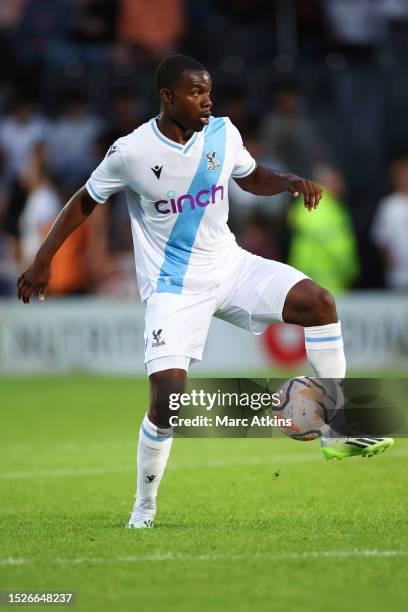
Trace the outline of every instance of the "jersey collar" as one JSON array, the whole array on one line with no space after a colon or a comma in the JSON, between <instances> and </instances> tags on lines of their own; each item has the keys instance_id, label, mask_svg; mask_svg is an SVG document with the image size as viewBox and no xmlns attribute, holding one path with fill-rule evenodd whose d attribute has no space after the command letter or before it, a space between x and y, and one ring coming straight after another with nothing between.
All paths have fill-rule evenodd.
<instances>
[{"instance_id":1,"label":"jersey collar","mask_svg":"<svg viewBox=\"0 0 408 612\"><path fill-rule=\"evenodd\" d=\"M158 139L165 144L170 147L181 152L182 154L186 154L197 140L201 132L194 132L188 141L183 145L180 144L166 137L159 129L157 125L157 120L159 116L151 119L150 124L153 132Z\"/></svg>"}]
</instances>

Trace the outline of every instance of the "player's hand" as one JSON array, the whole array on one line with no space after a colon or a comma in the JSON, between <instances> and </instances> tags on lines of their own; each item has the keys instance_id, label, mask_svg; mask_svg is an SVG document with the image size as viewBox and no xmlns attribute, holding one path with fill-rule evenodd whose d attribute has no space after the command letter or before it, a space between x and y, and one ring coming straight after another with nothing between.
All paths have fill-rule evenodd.
<instances>
[{"instance_id":1,"label":"player's hand","mask_svg":"<svg viewBox=\"0 0 408 612\"><path fill-rule=\"evenodd\" d=\"M18 299L23 301L23 303L29 303L32 295L37 291L39 292L39 300L44 302L51 272L50 264L34 260L32 264L20 275L17 281L17 291Z\"/></svg>"},{"instance_id":2,"label":"player's hand","mask_svg":"<svg viewBox=\"0 0 408 612\"><path fill-rule=\"evenodd\" d=\"M298 197L301 194L303 194L304 202L304 206L310 211L317 208L322 197L323 193L321 188L310 180L298 176L293 174L287 174L288 184L288 190L294 197Z\"/></svg>"}]
</instances>

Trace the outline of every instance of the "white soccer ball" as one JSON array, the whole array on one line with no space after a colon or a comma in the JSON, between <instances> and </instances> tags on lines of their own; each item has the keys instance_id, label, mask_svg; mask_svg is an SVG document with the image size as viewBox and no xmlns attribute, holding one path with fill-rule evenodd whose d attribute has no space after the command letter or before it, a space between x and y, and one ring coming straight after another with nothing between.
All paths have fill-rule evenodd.
<instances>
[{"instance_id":1,"label":"white soccer ball","mask_svg":"<svg viewBox=\"0 0 408 612\"><path fill-rule=\"evenodd\" d=\"M276 416L287 420L290 419L291 425L279 427L282 433L290 438L302 441L309 441L319 438L328 431L330 422L334 417L337 399L337 391L335 382L330 379L324 379L305 377L298 377L287 380L279 390L280 400L280 405L277 409Z\"/></svg>"}]
</instances>

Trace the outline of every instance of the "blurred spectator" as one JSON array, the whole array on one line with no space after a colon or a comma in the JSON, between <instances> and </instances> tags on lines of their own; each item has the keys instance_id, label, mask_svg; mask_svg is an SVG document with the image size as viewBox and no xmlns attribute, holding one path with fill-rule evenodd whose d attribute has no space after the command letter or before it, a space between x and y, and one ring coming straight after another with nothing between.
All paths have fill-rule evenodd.
<instances>
[{"instance_id":1,"label":"blurred spectator","mask_svg":"<svg viewBox=\"0 0 408 612\"><path fill-rule=\"evenodd\" d=\"M242 135L254 133L255 127L258 123L257 118L251 110L250 101L247 91L242 85L231 83L226 82L222 84L216 95L219 95L221 99L219 104L217 104L217 114L224 116L228 116L234 125L238 127Z\"/></svg>"},{"instance_id":2,"label":"blurred spectator","mask_svg":"<svg viewBox=\"0 0 408 612\"><path fill-rule=\"evenodd\" d=\"M393 152L389 159L395 158L397 153L406 150L408 138L408 125L406 119L406 110L408 106L408 80L406 76L406 68L408 56L408 0L380 0L381 11L384 16L387 36L384 48L384 58L387 69L387 84L386 88L387 98L387 116L384 122L387 128L387 135L389 150Z\"/></svg>"},{"instance_id":3,"label":"blurred spectator","mask_svg":"<svg viewBox=\"0 0 408 612\"><path fill-rule=\"evenodd\" d=\"M19 25L15 34L15 41L19 56L23 62L34 67L38 70L42 69L44 57L47 52L50 42L65 40L68 36L72 26L73 12L73 2L69 0L26 0L24 7L24 11L20 20ZM38 73L32 75L33 84L38 83L39 77Z\"/></svg>"},{"instance_id":4,"label":"blurred spectator","mask_svg":"<svg viewBox=\"0 0 408 612\"><path fill-rule=\"evenodd\" d=\"M408 291L408 170L408 157L398 159L392 164L390 172L391 181L394 191L380 202L376 214L372 228L372 239L381 250L386 268L386 283L390 288Z\"/></svg>"},{"instance_id":5,"label":"blurred spectator","mask_svg":"<svg viewBox=\"0 0 408 612\"><path fill-rule=\"evenodd\" d=\"M295 0L297 22L296 26L298 34L299 60L301 63L310 62L318 62L323 54L323 46L325 35L325 27L323 17L323 9L321 0Z\"/></svg>"},{"instance_id":6,"label":"blurred spectator","mask_svg":"<svg viewBox=\"0 0 408 612\"><path fill-rule=\"evenodd\" d=\"M258 209L254 209L247 219L239 240L240 245L245 249L256 255L266 258L266 259L279 260L279 251L274 239L274 236L271 230L270 218L263 212Z\"/></svg>"},{"instance_id":7,"label":"blurred spectator","mask_svg":"<svg viewBox=\"0 0 408 612\"><path fill-rule=\"evenodd\" d=\"M27 0L2 0L0 7L0 31L4 30L7 31L12 31L16 29L21 19Z\"/></svg>"},{"instance_id":8,"label":"blurred spectator","mask_svg":"<svg viewBox=\"0 0 408 612\"><path fill-rule=\"evenodd\" d=\"M153 59L158 59L167 54L174 52L178 41L183 33L185 26L184 4L182 0L140 0L119 0L118 40L126 45L134 45L147 51Z\"/></svg>"},{"instance_id":9,"label":"blurred spectator","mask_svg":"<svg viewBox=\"0 0 408 612\"><path fill-rule=\"evenodd\" d=\"M60 39L66 36L72 26L72 20L74 12L74 8L72 0L43 0L25 0L23 4L23 13L19 23L19 40L25 42L27 52L37 53L45 49L47 44L50 39Z\"/></svg>"},{"instance_id":10,"label":"blurred spectator","mask_svg":"<svg viewBox=\"0 0 408 612\"><path fill-rule=\"evenodd\" d=\"M0 296L15 295L15 283L17 275L17 267L16 263L17 255L17 242L15 238L5 231L3 222L7 206L7 190L5 184L0 180Z\"/></svg>"},{"instance_id":11,"label":"blurred spectator","mask_svg":"<svg viewBox=\"0 0 408 612\"><path fill-rule=\"evenodd\" d=\"M22 16L26 0L2 0L0 3L0 96L0 108L3 101L4 91L8 83L19 83L23 82L24 69L19 64L17 57L17 50L14 44L14 36Z\"/></svg>"},{"instance_id":12,"label":"blurred spectator","mask_svg":"<svg viewBox=\"0 0 408 612\"><path fill-rule=\"evenodd\" d=\"M234 233L239 237L239 243L243 245L247 238L240 236L245 233L247 224L251 220L253 213L258 220L262 214L268 222L272 250L275 258L282 261L285 255L287 245L286 208L292 198L286 193L270 196L257 196L241 189L235 181L231 180L229 184L229 194L230 206L229 225ZM253 157L259 162L278 171L284 170L279 162L266 154L263 143L257 134L252 131L244 135L244 144Z\"/></svg>"},{"instance_id":13,"label":"blurred spectator","mask_svg":"<svg viewBox=\"0 0 408 612\"><path fill-rule=\"evenodd\" d=\"M59 195L48 174L44 160L44 152L39 146L32 154L30 161L22 176L22 181L29 194L20 221L20 247L22 268L30 263L61 208L61 201ZM85 293L93 287L88 283L87 264L85 256L89 240L89 224L84 224L68 238L52 261L52 275L49 290L50 295Z\"/></svg>"},{"instance_id":14,"label":"blurred spectator","mask_svg":"<svg viewBox=\"0 0 408 612\"><path fill-rule=\"evenodd\" d=\"M0 225L0 297L15 295L15 290L17 274L16 255L16 243L15 238L5 232ZM2 203L0 203L0 222L1 224L2 209L1 211Z\"/></svg>"},{"instance_id":15,"label":"blurred spectator","mask_svg":"<svg viewBox=\"0 0 408 612\"><path fill-rule=\"evenodd\" d=\"M214 80L214 114L230 116L260 161L278 170L288 170L311 176L316 163L332 163L342 168L347 180L348 199L360 240L359 250L362 269L358 286L371 287L381 284L380 267L373 259L378 254L367 239L372 206L386 186L386 162L405 149L408 135L406 112L408 101L408 80L405 67L408 55L408 0L298 0L274 2L263 0L0 0L0 156L3 160L2 201L2 254L12 253L18 235L19 217L28 196L20 177L34 148L46 139L49 170L65 200L98 163L95 141L107 133L109 141L103 144L103 155L116 138L130 132L156 111L157 100L152 81L152 67L165 53L182 52L195 56L208 65ZM86 273L94 281L87 288L118 287L114 256L127 257L129 238L124 194L115 196L108 207L98 207L88 225L88 236L82 247L86 253ZM254 226L245 226L255 209L260 209L270 224L280 260L285 260L287 238L286 209L290 199L287 195L259 198L243 191L231 180L231 228L251 243ZM60 91L81 91L85 99L62 102ZM29 100L55 118L51 133L45 116L36 115ZM27 92L17 97L9 112L7 104L12 92ZM270 93L267 83L286 83ZM89 253L100 243L104 244L96 257ZM259 123L261 141L253 135Z\"/></svg>"},{"instance_id":16,"label":"blurred spectator","mask_svg":"<svg viewBox=\"0 0 408 612\"><path fill-rule=\"evenodd\" d=\"M117 23L118 0L72 0L76 10L74 17L74 21L71 33L71 38L77 42L87 44L111 42L114 40Z\"/></svg>"},{"instance_id":17,"label":"blurred spectator","mask_svg":"<svg viewBox=\"0 0 408 612\"><path fill-rule=\"evenodd\" d=\"M45 140L46 136L46 121L42 116L35 114L31 103L27 97L20 93L11 100L9 113L5 117L0 123L0 148L5 160L5 172L11 179L15 179L24 169L34 147Z\"/></svg>"},{"instance_id":18,"label":"blurred spectator","mask_svg":"<svg viewBox=\"0 0 408 612\"><path fill-rule=\"evenodd\" d=\"M324 147L311 119L305 116L302 110L302 101L299 88L296 84L283 84L278 90L276 96L276 109L265 116L260 130L266 151L269 155L278 160L284 168L302 175L311 176L313 167L318 163L326 160L327 154Z\"/></svg>"},{"instance_id":19,"label":"blurred spectator","mask_svg":"<svg viewBox=\"0 0 408 612\"><path fill-rule=\"evenodd\" d=\"M388 42L394 61L405 64L407 59L408 45L408 4L407 0L380 0L380 14L384 17L388 36Z\"/></svg>"},{"instance_id":20,"label":"blurred spectator","mask_svg":"<svg viewBox=\"0 0 408 612\"><path fill-rule=\"evenodd\" d=\"M22 184L26 188L28 195L23 212L20 218L20 252L23 265L30 263L61 208L60 198L47 173L44 161L44 155L42 147L37 147L31 154L29 161L21 176Z\"/></svg>"},{"instance_id":21,"label":"blurred spectator","mask_svg":"<svg viewBox=\"0 0 408 612\"><path fill-rule=\"evenodd\" d=\"M17 237L18 233L18 222L27 194L20 180L20 176L26 166L34 148L45 141L47 130L47 123L43 117L34 113L33 107L28 97L25 97L23 93L18 93L11 99L9 111L0 123L0 154L3 159L4 179L8 184L8 199L3 222L7 232Z\"/></svg>"},{"instance_id":22,"label":"blurred spectator","mask_svg":"<svg viewBox=\"0 0 408 612\"><path fill-rule=\"evenodd\" d=\"M383 30L380 16L378 0L326 0L323 4L331 33L335 41L341 46L374 46L378 44L381 39Z\"/></svg>"},{"instance_id":23,"label":"blurred spectator","mask_svg":"<svg viewBox=\"0 0 408 612\"><path fill-rule=\"evenodd\" d=\"M345 194L345 185L343 177L338 170L328 167L320 167L316 173L316 180L324 187L324 195L317 209L309 213L304 207L303 198L298 198L289 211L289 222L292 233L289 252L289 264L301 270L319 284L334 293L338 294L351 287L358 274L359 265L355 238L350 216L342 199Z\"/></svg>"},{"instance_id":24,"label":"blurred spectator","mask_svg":"<svg viewBox=\"0 0 408 612\"><path fill-rule=\"evenodd\" d=\"M235 181L231 180L229 184L230 211L230 215L236 215L240 218L246 218L251 209L256 208L260 209L270 216L285 209L290 200L289 194L280 194L273 196L257 196L241 189ZM256 133L253 132L243 133L243 140L245 146L258 163L261 163L278 171L285 170L279 160L267 154L264 143ZM235 124L240 128L240 123Z\"/></svg>"},{"instance_id":25,"label":"blurred spectator","mask_svg":"<svg viewBox=\"0 0 408 612\"><path fill-rule=\"evenodd\" d=\"M112 105L112 110L110 120L111 141L113 142L118 138L134 131L144 121L145 115L143 105L138 95L133 91L129 89L124 89L115 93Z\"/></svg>"},{"instance_id":26,"label":"blurred spectator","mask_svg":"<svg viewBox=\"0 0 408 612\"><path fill-rule=\"evenodd\" d=\"M406 0L379 0L380 4L380 14L384 16L387 20L391 22L408 23L408 4Z\"/></svg>"},{"instance_id":27,"label":"blurred spectator","mask_svg":"<svg viewBox=\"0 0 408 612\"><path fill-rule=\"evenodd\" d=\"M63 101L63 110L61 116L51 124L47 141L47 153L50 167L61 185L73 189L77 188L89 175L96 165L96 158L95 145L97 137L101 133L103 125L100 119L86 108L83 96L78 92L70 92Z\"/></svg>"}]
</instances>

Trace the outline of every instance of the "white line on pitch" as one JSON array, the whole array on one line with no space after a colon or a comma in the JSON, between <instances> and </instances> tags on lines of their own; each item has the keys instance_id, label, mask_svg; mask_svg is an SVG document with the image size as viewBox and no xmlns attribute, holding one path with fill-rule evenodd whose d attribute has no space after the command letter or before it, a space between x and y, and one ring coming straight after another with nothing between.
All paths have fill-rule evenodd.
<instances>
[{"instance_id":1,"label":"white line on pitch","mask_svg":"<svg viewBox=\"0 0 408 612\"><path fill-rule=\"evenodd\" d=\"M26 561L28 560L21 559L8 558L4 559L0 559L0 567L4 566L8 566L21 565L28 562Z\"/></svg>"},{"instance_id":2,"label":"white line on pitch","mask_svg":"<svg viewBox=\"0 0 408 612\"><path fill-rule=\"evenodd\" d=\"M17 479L46 478L78 476L94 476L129 471L133 471L136 467L132 465L117 465L115 466L108 466L89 468L68 468L48 469L28 471L4 472L0 474L0 480Z\"/></svg>"},{"instance_id":3,"label":"white line on pitch","mask_svg":"<svg viewBox=\"0 0 408 612\"><path fill-rule=\"evenodd\" d=\"M372 549L362 550L356 549L347 551L313 551L278 553L274 554L266 553L255 553L250 555L232 554L212 554L192 555L180 553L160 553L149 555L143 555L139 556L135 555L110 557L94 557L60 558L50 560L50 563L55 563L65 565L98 564L127 563L154 562L177 561L221 561L268 560L293 560L331 558L356 558L360 557L369 558L381 558L403 557L408 556L408 550L384 550ZM0 566L10 566L36 563L46 564L49 561L38 559L21 559L7 558L5 559L0 559Z\"/></svg>"},{"instance_id":4,"label":"white line on pitch","mask_svg":"<svg viewBox=\"0 0 408 612\"><path fill-rule=\"evenodd\" d=\"M200 463L189 462L184 463L170 463L167 469L174 470L178 470L216 468L240 466L277 465L284 463L298 463L322 461L322 457L317 449L315 454L306 454L296 453L285 455L275 455L243 458L237 459L219 459L204 461ZM125 464L121 465L81 468L61 468L26 471L0 472L0 480L41 478L94 476L133 471L135 470L135 464ZM388 455L384 456L390 459L404 457L408 456L408 451L393 451Z\"/></svg>"}]
</instances>

